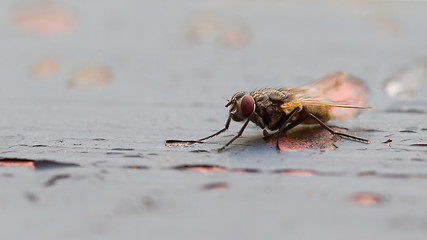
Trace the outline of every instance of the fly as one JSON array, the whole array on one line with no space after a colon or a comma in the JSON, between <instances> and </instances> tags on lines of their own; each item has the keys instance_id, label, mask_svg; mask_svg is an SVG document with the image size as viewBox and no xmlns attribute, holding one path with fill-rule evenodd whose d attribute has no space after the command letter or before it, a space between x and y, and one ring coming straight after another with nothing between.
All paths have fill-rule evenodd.
<instances>
[{"instance_id":1,"label":"fly","mask_svg":"<svg viewBox=\"0 0 427 240\"><path fill-rule=\"evenodd\" d=\"M270 88L254 91L250 93L244 92L236 92L224 107L229 107L229 114L224 128L209 136L200 139L191 143L198 143L218 135L224 132L229 128L231 121L244 122L238 134L231 139L222 147L218 149L219 152L223 150L242 135L249 122L253 122L258 126L265 131L266 128L272 131L277 131L276 148L280 152L279 140L281 135L287 131L301 124L318 124L334 135L368 144L369 140L343 133L335 131L325 124L328 120L341 118L341 116L332 110L336 108L351 109L360 109L373 108L360 101L352 100L350 96L345 95L341 101L333 101L328 97L333 92L337 92L339 88L349 80L344 72L335 72L321 80L312 84L297 88L282 88L278 89ZM346 94L344 91L340 94Z\"/></svg>"}]
</instances>

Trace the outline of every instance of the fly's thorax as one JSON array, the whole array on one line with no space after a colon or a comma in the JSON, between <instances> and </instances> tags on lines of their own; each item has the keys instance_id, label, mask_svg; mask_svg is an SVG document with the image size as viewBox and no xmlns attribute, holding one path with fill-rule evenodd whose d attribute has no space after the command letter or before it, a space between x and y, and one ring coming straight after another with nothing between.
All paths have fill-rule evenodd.
<instances>
[{"instance_id":1,"label":"fly's thorax","mask_svg":"<svg viewBox=\"0 0 427 240\"><path fill-rule=\"evenodd\" d=\"M263 89L255 91L250 94L254 99L256 104L256 108L255 110L257 114L262 120L263 124L257 124L260 126L264 126L271 130L277 130L286 117L286 113L281 109L281 105L285 102L290 101L290 95L286 92L281 91L281 89L276 89L266 88L268 89Z\"/></svg>"},{"instance_id":2,"label":"fly's thorax","mask_svg":"<svg viewBox=\"0 0 427 240\"><path fill-rule=\"evenodd\" d=\"M232 98L228 104L225 106L230 106L230 113L233 120L239 122L244 120L251 116L254 111L255 111L256 107L255 101L251 95L246 93L247 92L239 92L235 94L234 94Z\"/></svg>"}]
</instances>

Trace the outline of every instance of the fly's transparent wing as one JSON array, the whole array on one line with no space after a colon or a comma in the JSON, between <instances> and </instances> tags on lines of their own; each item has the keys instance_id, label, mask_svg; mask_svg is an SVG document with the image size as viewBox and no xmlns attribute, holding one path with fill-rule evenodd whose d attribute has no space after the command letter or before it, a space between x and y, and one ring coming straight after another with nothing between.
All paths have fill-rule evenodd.
<instances>
[{"instance_id":1,"label":"fly's transparent wing","mask_svg":"<svg viewBox=\"0 0 427 240\"><path fill-rule=\"evenodd\" d=\"M343 72L336 72L327 76L321 80L312 84L297 88L292 88L284 89L282 90L294 93L294 99L281 105L282 110L287 110L299 107L308 106L329 107L331 112L332 118L340 120L346 120L356 116L360 112L356 110L359 109L373 108L365 103L368 93L368 92L364 84L359 81L351 79Z\"/></svg>"}]
</instances>

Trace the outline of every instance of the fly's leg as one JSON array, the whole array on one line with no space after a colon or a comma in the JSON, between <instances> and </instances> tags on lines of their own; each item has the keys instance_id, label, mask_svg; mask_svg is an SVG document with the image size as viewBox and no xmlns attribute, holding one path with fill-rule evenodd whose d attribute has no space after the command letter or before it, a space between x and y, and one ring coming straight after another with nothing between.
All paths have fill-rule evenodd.
<instances>
[{"instance_id":1,"label":"fly's leg","mask_svg":"<svg viewBox=\"0 0 427 240\"><path fill-rule=\"evenodd\" d=\"M348 139L361 142L364 143L369 144L370 142L369 140L356 137L348 134L336 132L334 131L328 126L319 119L314 115L310 113L309 112L309 116L310 116L315 120L323 127L331 133L331 134L340 136L345 138Z\"/></svg>"},{"instance_id":2,"label":"fly's leg","mask_svg":"<svg viewBox=\"0 0 427 240\"><path fill-rule=\"evenodd\" d=\"M249 119L261 128L263 129L265 128L265 124L262 118L255 112L253 112L249 117Z\"/></svg>"},{"instance_id":3,"label":"fly's leg","mask_svg":"<svg viewBox=\"0 0 427 240\"><path fill-rule=\"evenodd\" d=\"M279 129L277 133L276 146L277 151L280 152L279 140L281 135L283 131L286 131L296 126L302 122L296 121L293 123L287 124L290 122L297 112L301 111L301 109L299 108L295 108L287 117L287 118L285 121Z\"/></svg>"},{"instance_id":4,"label":"fly's leg","mask_svg":"<svg viewBox=\"0 0 427 240\"><path fill-rule=\"evenodd\" d=\"M251 119L247 119L246 121L236 136L234 137L222 147L218 149L217 148L217 152L221 152L221 151L225 150L225 148L238 138L241 136L248 124L250 120Z\"/></svg>"},{"instance_id":5,"label":"fly's leg","mask_svg":"<svg viewBox=\"0 0 427 240\"><path fill-rule=\"evenodd\" d=\"M220 134L228 129L230 125L231 120L231 116L230 114L225 124L225 127L217 132L211 135L204 138L202 138L196 141L196 143L200 143L205 140L211 138Z\"/></svg>"}]
</instances>

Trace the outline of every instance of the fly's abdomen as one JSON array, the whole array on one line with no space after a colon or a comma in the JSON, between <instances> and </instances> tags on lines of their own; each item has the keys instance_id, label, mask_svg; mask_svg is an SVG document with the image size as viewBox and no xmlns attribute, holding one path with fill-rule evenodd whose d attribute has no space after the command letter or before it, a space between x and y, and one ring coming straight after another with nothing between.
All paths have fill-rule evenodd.
<instances>
[{"instance_id":1,"label":"fly's abdomen","mask_svg":"<svg viewBox=\"0 0 427 240\"><path fill-rule=\"evenodd\" d=\"M304 107L307 112L312 114L316 116L317 118L323 122L325 122L331 119L332 117L329 107L310 106L305 106L307 107ZM307 124L316 124L317 122L312 118L308 118L302 123Z\"/></svg>"}]
</instances>

